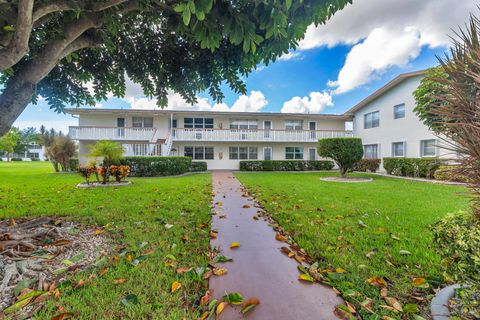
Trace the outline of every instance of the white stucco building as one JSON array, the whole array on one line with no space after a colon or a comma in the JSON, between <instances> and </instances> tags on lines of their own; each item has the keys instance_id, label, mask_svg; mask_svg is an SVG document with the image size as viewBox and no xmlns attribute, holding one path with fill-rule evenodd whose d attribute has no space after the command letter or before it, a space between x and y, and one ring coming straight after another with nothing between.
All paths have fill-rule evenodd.
<instances>
[{"instance_id":1,"label":"white stucco building","mask_svg":"<svg viewBox=\"0 0 480 320\"><path fill-rule=\"evenodd\" d=\"M79 118L79 124L69 128L69 136L79 142L80 163L86 163L89 146L99 140L111 140L121 142L126 149L125 156L190 156L195 161L206 161L209 169L238 169L240 160L317 160L316 143L320 138L354 136L362 138L366 158L401 157L421 157L448 156L437 145L439 141L418 118L413 112L415 104L413 94L423 75L423 71L400 75L342 115L269 113L157 110L113 109L89 109L75 108L66 111ZM353 121L353 131L346 130L347 124Z\"/></svg>"}]
</instances>

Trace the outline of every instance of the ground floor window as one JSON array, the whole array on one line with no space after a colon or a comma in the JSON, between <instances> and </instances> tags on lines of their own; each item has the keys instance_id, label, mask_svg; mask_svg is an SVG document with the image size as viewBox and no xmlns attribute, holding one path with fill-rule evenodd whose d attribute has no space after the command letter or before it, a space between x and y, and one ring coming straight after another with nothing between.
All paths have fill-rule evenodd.
<instances>
[{"instance_id":1,"label":"ground floor window","mask_svg":"<svg viewBox=\"0 0 480 320\"><path fill-rule=\"evenodd\" d=\"M229 147L229 159L232 160L257 160L258 158L258 148L256 147L241 147L235 146L233 147Z\"/></svg>"},{"instance_id":2,"label":"ground floor window","mask_svg":"<svg viewBox=\"0 0 480 320\"><path fill-rule=\"evenodd\" d=\"M377 159L379 158L378 149L378 145L376 144L371 144L369 145L364 145L364 158L367 159Z\"/></svg>"},{"instance_id":3,"label":"ground floor window","mask_svg":"<svg viewBox=\"0 0 480 320\"><path fill-rule=\"evenodd\" d=\"M286 147L285 150L285 159L290 160L299 160L303 159L303 155L304 149L303 147Z\"/></svg>"},{"instance_id":4,"label":"ground floor window","mask_svg":"<svg viewBox=\"0 0 480 320\"><path fill-rule=\"evenodd\" d=\"M431 139L427 140L422 140L421 143L421 156L424 157L434 157L437 155L436 144L436 140L434 139Z\"/></svg>"},{"instance_id":5,"label":"ground floor window","mask_svg":"<svg viewBox=\"0 0 480 320\"><path fill-rule=\"evenodd\" d=\"M394 142L396 143L392 143L392 156L395 157L404 157L405 155L406 150L405 146L405 142Z\"/></svg>"},{"instance_id":6,"label":"ground floor window","mask_svg":"<svg viewBox=\"0 0 480 320\"><path fill-rule=\"evenodd\" d=\"M190 157L195 160L213 160L214 158L214 147L206 146L185 146L184 149L184 156Z\"/></svg>"}]
</instances>

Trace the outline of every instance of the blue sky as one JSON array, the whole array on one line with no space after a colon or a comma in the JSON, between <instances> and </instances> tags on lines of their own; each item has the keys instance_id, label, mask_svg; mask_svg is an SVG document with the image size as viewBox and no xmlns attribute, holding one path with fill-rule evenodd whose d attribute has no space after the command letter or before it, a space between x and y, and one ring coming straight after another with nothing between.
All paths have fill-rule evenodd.
<instances>
[{"instance_id":1,"label":"blue sky","mask_svg":"<svg viewBox=\"0 0 480 320\"><path fill-rule=\"evenodd\" d=\"M169 97L169 109L223 110L280 112L342 113L396 76L401 73L427 68L438 64L435 55L442 55L448 47L448 34L452 34L450 29L462 24L467 20L469 12L476 12L476 1L430 0L354 0L354 4L339 12L326 25L317 27L311 26L298 49L267 67L261 66L245 79L249 95L241 97L233 93L225 85L224 90L226 97L223 104L217 106L204 94L199 94L199 103L194 106L187 105L179 96L173 93ZM57 114L49 109L45 101L40 101L38 105L29 105L14 125L21 127L38 126L43 123L48 127L65 130L68 125L75 125L76 120L67 115ZM123 99L113 98L98 103L100 108L132 108L150 109L155 106L155 102L143 97L140 89L132 83L127 83L127 96Z\"/></svg>"}]
</instances>

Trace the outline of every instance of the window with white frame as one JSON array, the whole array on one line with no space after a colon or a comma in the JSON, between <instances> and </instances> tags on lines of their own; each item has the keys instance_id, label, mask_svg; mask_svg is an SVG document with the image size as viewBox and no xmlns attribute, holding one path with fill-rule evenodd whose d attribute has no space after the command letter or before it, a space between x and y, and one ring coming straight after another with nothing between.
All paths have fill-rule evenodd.
<instances>
[{"instance_id":1,"label":"window with white frame","mask_svg":"<svg viewBox=\"0 0 480 320\"><path fill-rule=\"evenodd\" d=\"M190 128L209 129L213 129L214 125L214 123L213 118L184 118L184 128Z\"/></svg>"},{"instance_id":2,"label":"window with white frame","mask_svg":"<svg viewBox=\"0 0 480 320\"><path fill-rule=\"evenodd\" d=\"M421 156L424 157L435 157L437 154L437 146L436 139L429 139L427 140L422 140L421 143Z\"/></svg>"},{"instance_id":3,"label":"window with white frame","mask_svg":"<svg viewBox=\"0 0 480 320\"><path fill-rule=\"evenodd\" d=\"M234 147L229 147L229 159L232 160L257 160L258 158L258 148L256 147L244 147L232 146Z\"/></svg>"},{"instance_id":4,"label":"window with white frame","mask_svg":"<svg viewBox=\"0 0 480 320\"><path fill-rule=\"evenodd\" d=\"M136 128L152 128L153 126L153 117L132 117L132 126Z\"/></svg>"},{"instance_id":5,"label":"window with white frame","mask_svg":"<svg viewBox=\"0 0 480 320\"><path fill-rule=\"evenodd\" d=\"M256 120L232 120L230 123L230 129L258 129L258 121Z\"/></svg>"},{"instance_id":6,"label":"window with white frame","mask_svg":"<svg viewBox=\"0 0 480 320\"><path fill-rule=\"evenodd\" d=\"M380 113L379 111L375 111L375 112L368 113L364 115L364 128L367 129L372 128L379 127L380 118Z\"/></svg>"},{"instance_id":7,"label":"window with white frame","mask_svg":"<svg viewBox=\"0 0 480 320\"><path fill-rule=\"evenodd\" d=\"M185 146L184 149L184 156L190 157L194 160L213 160L214 158L214 148L209 146Z\"/></svg>"},{"instance_id":8,"label":"window with white frame","mask_svg":"<svg viewBox=\"0 0 480 320\"><path fill-rule=\"evenodd\" d=\"M304 149L303 147L286 147L285 150L285 159L290 160L299 160L303 159L303 155Z\"/></svg>"},{"instance_id":9,"label":"window with white frame","mask_svg":"<svg viewBox=\"0 0 480 320\"><path fill-rule=\"evenodd\" d=\"M303 120L285 120L285 129L288 130L302 130L303 128Z\"/></svg>"},{"instance_id":10,"label":"window with white frame","mask_svg":"<svg viewBox=\"0 0 480 320\"><path fill-rule=\"evenodd\" d=\"M405 104L403 103L404 104L395 105L394 108L394 119L398 119L405 118Z\"/></svg>"},{"instance_id":11,"label":"window with white frame","mask_svg":"<svg viewBox=\"0 0 480 320\"><path fill-rule=\"evenodd\" d=\"M367 145L364 145L364 158L367 159L377 159L379 158L378 149L378 144L371 144Z\"/></svg>"},{"instance_id":12,"label":"window with white frame","mask_svg":"<svg viewBox=\"0 0 480 320\"><path fill-rule=\"evenodd\" d=\"M396 142L392 143L392 156L395 157L405 157L406 151L406 143L404 142Z\"/></svg>"}]
</instances>

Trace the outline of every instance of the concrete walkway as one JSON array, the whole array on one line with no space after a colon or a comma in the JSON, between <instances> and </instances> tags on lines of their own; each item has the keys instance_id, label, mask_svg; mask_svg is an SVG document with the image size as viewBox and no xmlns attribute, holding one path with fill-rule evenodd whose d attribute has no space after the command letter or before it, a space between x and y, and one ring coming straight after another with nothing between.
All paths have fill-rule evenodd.
<instances>
[{"instance_id":1,"label":"concrete walkway","mask_svg":"<svg viewBox=\"0 0 480 320\"><path fill-rule=\"evenodd\" d=\"M298 276L297 262L283 254L279 249L287 244L275 240L275 233L265 220L261 218L257 220L253 219L257 212L252 199L242 196L242 186L231 172L221 171L212 172L213 179L214 203L212 229L218 231L217 239L211 239L211 244L220 248L220 254L233 257L233 261L216 265L229 269L226 275L220 276L212 276L209 283L213 298L220 299L225 292L239 292L247 299L255 296L262 303L245 315L240 314L240 308L226 307L217 319L228 320L236 319L275 320L290 320L294 319L311 320L322 320L337 319L333 313L335 306L343 302L330 287L319 284L312 284L299 281ZM232 242L239 242L241 247L234 249L229 247Z\"/></svg>"}]
</instances>

